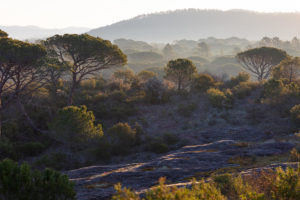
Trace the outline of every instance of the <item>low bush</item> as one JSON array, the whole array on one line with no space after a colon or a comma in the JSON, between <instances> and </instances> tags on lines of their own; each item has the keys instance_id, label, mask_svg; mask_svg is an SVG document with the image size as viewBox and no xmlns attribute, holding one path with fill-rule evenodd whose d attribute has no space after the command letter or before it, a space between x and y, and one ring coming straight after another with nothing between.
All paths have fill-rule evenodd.
<instances>
[{"instance_id":1,"label":"low bush","mask_svg":"<svg viewBox=\"0 0 300 200\"><path fill-rule=\"evenodd\" d=\"M28 142L26 143L22 143L17 145L17 150L21 155L26 157L27 156L34 156L38 155L43 152L46 148L42 143L38 142Z\"/></svg>"},{"instance_id":2,"label":"low bush","mask_svg":"<svg viewBox=\"0 0 300 200\"><path fill-rule=\"evenodd\" d=\"M62 200L76 200L76 194L74 190L74 184L70 182L67 176L53 170L47 169L42 172L36 171L31 170L28 164L23 164L18 167L18 164L10 160L5 160L0 163L0 195L1 199L10 200L55 200L53 199Z\"/></svg>"},{"instance_id":3,"label":"low bush","mask_svg":"<svg viewBox=\"0 0 300 200\"><path fill-rule=\"evenodd\" d=\"M232 90L234 94L235 95L239 98L244 98L250 95L253 90L257 85L257 84L250 82L242 82L240 83L234 87L233 88Z\"/></svg>"},{"instance_id":4,"label":"low bush","mask_svg":"<svg viewBox=\"0 0 300 200\"><path fill-rule=\"evenodd\" d=\"M102 125L100 124L95 125L95 117L92 111L87 111L87 106L79 106L81 107L73 106L68 106L61 109L53 121L50 125L50 129L54 132L55 138L60 140L63 142L67 143L71 142L71 146L74 147L84 145L88 145L87 141L88 142L93 141L103 136Z\"/></svg>"},{"instance_id":5,"label":"low bush","mask_svg":"<svg viewBox=\"0 0 300 200\"><path fill-rule=\"evenodd\" d=\"M293 106L290 111L292 120L297 124L299 125L300 123L300 104Z\"/></svg>"},{"instance_id":6,"label":"low bush","mask_svg":"<svg viewBox=\"0 0 300 200\"><path fill-rule=\"evenodd\" d=\"M194 91L204 92L206 91L210 88L215 86L215 81L212 76L211 76L208 74L198 74L200 75L196 75L192 82L191 89Z\"/></svg>"},{"instance_id":7,"label":"low bush","mask_svg":"<svg viewBox=\"0 0 300 200\"><path fill-rule=\"evenodd\" d=\"M158 154L160 154L165 153L169 151L169 149L168 145L159 139L152 139L152 140L150 139L146 145L145 150L148 151Z\"/></svg>"},{"instance_id":8,"label":"low bush","mask_svg":"<svg viewBox=\"0 0 300 200\"><path fill-rule=\"evenodd\" d=\"M67 162L67 156L63 153L49 153L51 154L44 155L35 161L35 166L39 168L50 168L55 169L57 170L68 169L70 168L70 164L71 163Z\"/></svg>"},{"instance_id":9,"label":"low bush","mask_svg":"<svg viewBox=\"0 0 300 200\"><path fill-rule=\"evenodd\" d=\"M224 92L220 90L215 88L212 88L207 91L207 94L211 104L215 107L221 108L224 107L230 107L232 105L233 101L233 97L232 92L228 89Z\"/></svg>"},{"instance_id":10,"label":"low bush","mask_svg":"<svg viewBox=\"0 0 300 200\"><path fill-rule=\"evenodd\" d=\"M197 104L191 103L193 104L186 104L188 105L180 104L177 109L178 114L182 116L187 117L191 116L193 112L197 109Z\"/></svg>"},{"instance_id":11,"label":"low bush","mask_svg":"<svg viewBox=\"0 0 300 200\"><path fill-rule=\"evenodd\" d=\"M113 153L118 154L125 154L129 152L131 147L135 145L137 141L136 138L136 130L131 128L127 123L119 123L115 125L108 130L107 134L109 141L112 146L113 150L112 148Z\"/></svg>"}]
</instances>

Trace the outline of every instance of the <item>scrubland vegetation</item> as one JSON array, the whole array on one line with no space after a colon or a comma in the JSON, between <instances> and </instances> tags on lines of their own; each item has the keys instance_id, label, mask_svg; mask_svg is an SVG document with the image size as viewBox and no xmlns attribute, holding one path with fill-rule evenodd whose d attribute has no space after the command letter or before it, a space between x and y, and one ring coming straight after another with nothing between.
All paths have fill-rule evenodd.
<instances>
[{"instance_id":1,"label":"scrubland vegetation","mask_svg":"<svg viewBox=\"0 0 300 200\"><path fill-rule=\"evenodd\" d=\"M177 150L186 145L205 144L220 140L237 140L237 148L259 145L268 140L282 141L287 137L294 137L290 140L299 141L300 115L300 59L272 46L236 50L238 55L222 56L210 51L209 45L203 41L192 48L188 47L189 41L178 41L173 45L167 44L159 50L152 52L153 47L146 43L119 39L113 44L109 41L87 35L57 35L36 43L28 43L12 39L4 32L0 32L0 159L7 159L0 163L0 197L4 199L75 199L73 184L64 176L52 170L38 171L48 167L57 170L69 170L92 165L137 162L145 162L167 152ZM116 186L117 193L113 199L238 199L300 199L299 168L283 170L279 168L274 172L260 175L256 183L252 176L219 175L198 183L194 182L192 187L181 188L167 186L164 179L160 179L159 186L149 191L142 197L127 189ZM299 143L292 143L291 161L299 162ZM246 157L241 156L232 163L244 167L253 166ZM240 135L244 127L260 134L240 137L234 135L234 128ZM212 134L229 128L233 130L231 134ZM30 163L34 171L26 163L19 166L11 160ZM267 155L289 157L285 154L272 153ZM203 137L201 131L213 132ZM26 198L21 198L24 193L28 194ZM257 44L268 40L265 38ZM185 56L181 56L181 52L185 52ZM193 49L192 53L186 53Z\"/></svg>"}]
</instances>

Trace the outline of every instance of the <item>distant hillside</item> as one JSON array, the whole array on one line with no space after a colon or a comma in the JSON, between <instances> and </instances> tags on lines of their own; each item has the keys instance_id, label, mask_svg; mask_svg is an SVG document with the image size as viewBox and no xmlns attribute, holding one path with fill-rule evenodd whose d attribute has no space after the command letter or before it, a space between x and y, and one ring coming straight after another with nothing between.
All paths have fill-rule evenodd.
<instances>
[{"instance_id":1,"label":"distant hillside","mask_svg":"<svg viewBox=\"0 0 300 200\"><path fill-rule=\"evenodd\" d=\"M188 9L186 10L181 10L144 15L139 16L131 19L118 22L111 25L91 30L89 34L112 40L119 38L123 38L146 41L157 42L170 42L174 40L184 39L196 39L209 37L226 38L235 36L252 40L258 40L265 36L273 37L277 36L283 39L290 39L295 36L300 36L300 26L298 26L300 19L300 13L263 13L241 10L220 11L218 10L208 10Z\"/></svg>"},{"instance_id":2,"label":"distant hillside","mask_svg":"<svg viewBox=\"0 0 300 200\"><path fill-rule=\"evenodd\" d=\"M55 35L55 34L74 33L84 33L90 30L89 28L79 27L69 27L61 29L48 29L42 28L35 26L0 26L0 29L8 33L10 37L22 40L29 39L39 39L44 38Z\"/></svg>"}]
</instances>

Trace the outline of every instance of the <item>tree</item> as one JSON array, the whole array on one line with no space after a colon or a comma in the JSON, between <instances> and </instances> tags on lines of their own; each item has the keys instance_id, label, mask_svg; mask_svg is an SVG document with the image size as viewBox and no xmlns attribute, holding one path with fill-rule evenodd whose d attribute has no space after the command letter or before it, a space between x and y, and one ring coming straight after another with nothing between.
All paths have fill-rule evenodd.
<instances>
[{"instance_id":1,"label":"tree","mask_svg":"<svg viewBox=\"0 0 300 200\"><path fill-rule=\"evenodd\" d=\"M152 71L144 70L140 72L139 72L137 76L138 76L139 79L141 79L141 81L148 81L148 80L153 78L157 76L157 73L156 73Z\"/></svg>"},{"instance_id":2,"label":"tree","mask_svg":"<svg viewBox=\"0 0 300 200\"><path fill-rule=\"evenodd\" d=\"M198 74L194 79L192 85L192 89L196 91L204 92L210 88L211 87L215 86L215 81L212 76L211 76L208 74L201 73L203 74Z\"/></svg>"},{"instance_id":3,"label":"tree","mask_svg":"<svg viewBox=\"0 0 300 200\"><path fill-rule=\"evenodd\" d=\"M113 75L114 78L120 80L124 83L128 83L132 82L132 79L133 81L135 75L133 70L131 69L121 69L119 70L114 72Z\"/></svg>"},{"instance_id":4,"label":"tree","mask_svg":"<svg viewBox=\"0 0 300 200\"><path fill-rule=\"evenodd\" d=\"M0 37L8 37L8 34L0 29Z\"/></svg>"},{"instance_id":5,"label":"tree","mask_svg":"<svg viewBox=\"0 0 300 200\"><path fill-rule=\"evenodd\" d=\"M45 57L46 53L45 49L40 45L23 42L18 40L14 40L10 38L4 37L0 37L0 128L1 126L1 114L6 106L16 99L20 107L31 124L33 126L21 103L20 98L21 95L26 95L32 93L36 89L41 86L47 73L43 65L42 60ZM5 101L3 101L3 97L5 97Z\"/></svg>"},{"instance_id":6,"label":"tree","mask_svg":"<svg viewBox=\"0 0 300 200\"><path fill-rule=\"evenodd\" d=\"M261 81L268 78L272 70L272 67L278 64L284 59L287 57L287 53L285 51L278 49L270 47L263 47L259 48L256 48L244 51L236 55L238 60L241 64L243 68L251 72L256 76L259 81Z\"/></svg>"},{"instance_id":7,"label":"tree","mask_svg":"<svg viewBox=\"0 0 300 200\"><path fill-rule=\"evenodd\" d=\"M173 49L171 45L170 44L166 44L162 51L163 51L163 54L166 59L171 59L176 56L176 54Z\"/></svg>"},{"instance_id":8,"label":"tree","mask_svg":"<svg viewBox=\"0 0 300 200\"><path fill-rule=\"evenodd\" d=\"M50 200L58 199L69 200L76 200L76 194L74 190L74 183L71 182L66 175L63 175L51 169L47 169L42 172L36 170L32 170L28 164L24 163L20 166L15 162L7 159L0 162L0 193L1 199L10 200Z\"/></svg>"},{"instance_id":9,"label":"tree","mask_svg":"<svg viewBox=\"0 0 300 200\"><path fill-rule=\"evenodd\" d=\"M70 85L69 90L68 105L73 105L73 96L75 91L79 86L81 81L88 76L92 76L97 74L101 70L106 69L117 66L122 66L127 62L127 58L117 46L112 44L110 41L99 38L94 37L87 34L83 34L79 35L75 34L65 34L64 36L56 35L47 39L45 42L45 44L48 48L53 50L56 54L56 56L60 62L64 63L69 62L69 70L71 77Z\"/></svg>"},{"instance_id":10,"label":"tree","mask_svg":"<svg viewBox=\"0 0 300 200\"><path fill-rule=\"evenodd\" d=\"M208 58L210 55L210 50L209 46L204 42L200 42L202 43L198 43L198 47L197 49L199 52L201 57L202 56L206 58Z\"/></svg>"},{"instance_id":11,"label":"tree","mask_svg":"<svg viewBox=\"0 0 300 200\"><path fill-rule=\"evenodd\" d=\"M191 82L194 76L197 72L197 70L194 64L190 60L186 59L175 59L177 60L173 60L169 61L165 69L166 76L165 77L170 80L175 82L179 91L187 87Z\"/></svg>"},{"instance_id":12,"label":"tree","mask_svg":"<svg viewBox=\"0 0 300 200\"><path fill-rule=\"evenodd\" d=\"M75 145L80 144L85 144L88 142L103 136L102 124L95 124L95 117L92 111L87 111L87 106L79 106L81 107L73 106L68 106L61 109L53 121L50 125L51 130L55 133L58 138L65 142L69 141L75 144Z\"/></svg>"},{"instance_id":13,"label":"tree","mask_svg":"<svg viewBox=\"0 0 300 200\"><path fill-rule=\"evenodd\" d=\"M297 80L300 76L300 58L298 57L293 57L295 58L288 57L280 62L280 64L274 68L272 73L273 73L274 78L278 79L282 78L285 79L290 83Z\"/></svg>"}]
</instances>

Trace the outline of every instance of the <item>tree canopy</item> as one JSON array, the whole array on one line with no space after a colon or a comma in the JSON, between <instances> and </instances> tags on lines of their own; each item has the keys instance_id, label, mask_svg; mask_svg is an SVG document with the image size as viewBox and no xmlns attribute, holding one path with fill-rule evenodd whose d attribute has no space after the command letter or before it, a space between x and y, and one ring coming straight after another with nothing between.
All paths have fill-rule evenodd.
<instances>
[{"instance_id":1,"label":"tree canopy","mask_svg":"<svg viewBox=\"0 0 300 200\"><path fill-rule=\"evenodd\" d=\"M273 77L277 79L278 79L282 78L287 80L290 83L297 80L300 76L300 58L298 57L293 57L295 58L289 57L280 62L280 64L273 69Z\"/></svg>"},{"instance_id":2,"label":"tree canopy","mask_svg":"<svg viewBox=\"0 0 300 200\"><path fill-rule=\"evenodd\" d=\"M70 67L69 66L69 71L71 75L71 80L68 102L69 106L73 104L72 98L75 90L79 85L82 80L87 76L95 75L100 70L106 69L117 66L122 66L127 62L127 58L117 46L112 44L110 41L84 34L79 35L75 34L66 34L64 35L56 35L47 39L44 43L47 48L52 49L55 53L60 62L68 62Z\"/></svg>"},{"instance_id":3,"label":"tree canopy","mask_svg":"<svg viewBox=\"0 0 300 200\"><path fill-rule=\"evenodd\" d=\"M253 73L257 78L260 81L268 78L272 69L272 67L278 64L284 59L287 57L287 53L284 51L276 48L268 47L262 47L260 48L256 48L245 51L237 54L237 58L240 63L242 64L243 68Z\"/></svg>"},{"instance_id":4,"label":"tree canopy","mask_svg":"<svg viewBox=\"0 0 300 200\"><path fill-rule=\"evenodd\" d=\"M8 37L8 34L0 29L0 37Z\"/></svg>"},{"instance_id":5,"label":"tree canopy","mask_svg":"<svg viewBox=\"0 0 300 200\"><path fill-rule=\"evenodd\" d=\"M197 70L194 64L190 60L186 59L175 59L177 60L173 60L169 61L165 69L166 77L168 79L175 82L177 85L178 90L182 90L182 89L187 87L190 83L191 82L193 77L197 71Z\"/></svg>"}]
</instances>

